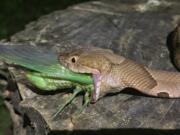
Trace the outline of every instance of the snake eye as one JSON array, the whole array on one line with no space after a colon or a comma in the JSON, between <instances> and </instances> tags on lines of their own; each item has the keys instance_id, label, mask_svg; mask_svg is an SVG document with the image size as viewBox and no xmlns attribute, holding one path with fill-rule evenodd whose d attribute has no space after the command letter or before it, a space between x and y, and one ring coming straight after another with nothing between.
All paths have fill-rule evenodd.
<instances>
[{"instance_id":1,"label":"snake eye","mask_svg":"<svg viewBox=\"0 0 180 135\"><path fill-rule=\"evenodd\" d=\"M78 57L74 56L70 58L70 60L72 63L76 63L77 59L77 58Z\"/></svg>"},{"instance_id":2,"label":"snake eye","mask_svg":"<svg viewBox=\"0 0 180 135\"><path fill-rule=\"evenodd\" d=\"M75 55L74 55L70 57L69 58L69 62L73 64L77 63L77 61L79 57Z\"/></svg>"},{"instance_id":3,"label":"snake eye","mask_svg":"<svg viewBox=\"0 0 180 135\"><path fill-rule=\"evenodd\" d=\"M71 62L74 63L76 62L76 60L73 56L73 58L71 58Z\"/></svg>"}]
</instances>

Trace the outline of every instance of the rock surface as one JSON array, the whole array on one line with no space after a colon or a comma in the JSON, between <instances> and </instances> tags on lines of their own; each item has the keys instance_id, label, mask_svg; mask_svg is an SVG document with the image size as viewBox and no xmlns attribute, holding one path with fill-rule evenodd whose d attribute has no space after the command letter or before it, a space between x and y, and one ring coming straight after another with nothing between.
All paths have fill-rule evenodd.
<instances>
[{"instance_id":1,"label":"rock surface","mask_svg":"<svg viewBox=\"0 0 180 135\"><path fill-rule=\"evenodd\" d=\"M61 11L57 11L42 17L26 26L25 30L18 33L11 37L10 43L27 44L41 46L56 52L61 52L76 46L95 46L112 49L116 53L134 60L151 68L161 69L175 71L174 65L172 65L167 44L169 40L170 34L180 19L180 2L177 0L139 0L105 0L103 1L95 1L76 5L65 10ZM15 109L20 112L21 121L25 121L24 126L23 133L17 132L17 134L30 135L44 135L50 132L53 134L64 134L68 133L73 134L118 134L122 133L131 134L162 134L166 133L177 134L180 127L180 99L167 99L148 97L137 94L133 94L129 92L124 93L110 94L100 100L95 104L91 104L78 118L73 115L77 109L81 107L82 100L81 96L61 113L57 119L52 120L51 115L56 111L57 107L67 99L67 94L62 93L48 94L43 94L27 87L22 79L18 81L18 92L13 95L19 95L21 99L14 96L16 100ZM10 71L19 76L19 72L10 67Z\"/></svg>"}]
</instances>

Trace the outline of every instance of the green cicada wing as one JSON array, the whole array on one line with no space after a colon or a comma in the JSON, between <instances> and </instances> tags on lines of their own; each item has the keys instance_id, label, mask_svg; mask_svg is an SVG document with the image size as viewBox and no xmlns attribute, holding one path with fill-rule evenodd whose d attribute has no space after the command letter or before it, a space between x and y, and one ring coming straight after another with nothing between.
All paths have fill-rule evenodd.
<instances>
[{"instance_id":1,"label":"green cicada wing","mask_svg":"<svg viewBox=\"0 0 180 135\"><path fill-rule=\"evenodd\" d=\"M57 58L57 55L51 51L48 52L44 49L28 45L0 45L0 59L4 60L7 63L12 64L19 65L24 67L35 71L42 72L46 73L47 71L50 72L52 71L48 70L47 70L51 65L55 65L58 64Z\"/></svg>"},{"instance_id":2,"label":"green cicada wing","mask_svg":"<svg viewBox=\"0 0 180 135\"><path fill-rule=\"evenodd\" d=\"M72 81L79 83L86 84L92 84L93 82L91 76L85 74L81 74L75 73L65 68L61 65L59 63L57 58L57 54L54 52L53 51L42 48L29 45L0 45L0 59L5 62L9 64L12 64L24 67L24 68L38 72L43 76L49 77L62 79Z\"/></svg>"}]
</instances>

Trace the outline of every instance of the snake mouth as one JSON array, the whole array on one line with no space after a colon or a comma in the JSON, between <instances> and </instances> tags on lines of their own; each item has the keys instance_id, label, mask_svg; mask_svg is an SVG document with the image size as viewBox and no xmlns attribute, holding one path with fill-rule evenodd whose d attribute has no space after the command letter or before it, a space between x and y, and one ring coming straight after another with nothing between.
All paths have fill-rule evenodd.
<instances>
[{"instance_id":1,"label":"snake mouth","mask_svg":"<svg viewBox=\"0 0 180 135\"><path fill-rule=\"evenodd\" d=\"M98 100L100 93L101 77L102 79L100 71L96 69L90 68L90 67L75 65L75 66L71 64L70 64L67 62L63 62L62 58L61 60L61 64L66 67L70 69L72 71L78 73L83 73L92 74L93 81L94 87L94 89L91 95L91 103L94 103ZM78 66L78 68L76 67Z\"/></svg>"},{"instance_id":2,"label":"snake mouth","mask_svg":"<svg viewBox=\"0 0 180 135\"><path fill-rule=\"evenodd\" d=\"M84 66L78 66L78 67L77 69L77 64L76 66L72 66L70 67L69 65L70 69L74 72L81 73L91 74L93 79L94 89L91 95L91 103L95 103L98 99L100 94L101 80L102 76L99 70L97 69L92 68Z\"/></svg>"},{"instance_id":3,"label":"snake mouth","mask_svg":"<svg viewBox=\"0 0 180 135\"><path fill-rule=\"evenodd\" d=\"M93 81L94 87L94 89L91 95L91 103L95 103L98 99L100 94L101 80L102 76L99 70L97 69L92 68L84 66L82 66L77 69L82 69L77 71L79 73L85 73L92 74Z\"/></svg>"},{"instance_id":4,"label":"snake mouth","mask_svg":"<svg viewBox=\"0 0 180 135\"><path fill-rule=\"evenodd\" d=\"M92 93L91 99L91 103L94 103L98 100L100 93L101 77L102 78L100 73L96 73L96 74L93 73L92 75L94 83L94 91Z\"/></svg>"}]
</instances>

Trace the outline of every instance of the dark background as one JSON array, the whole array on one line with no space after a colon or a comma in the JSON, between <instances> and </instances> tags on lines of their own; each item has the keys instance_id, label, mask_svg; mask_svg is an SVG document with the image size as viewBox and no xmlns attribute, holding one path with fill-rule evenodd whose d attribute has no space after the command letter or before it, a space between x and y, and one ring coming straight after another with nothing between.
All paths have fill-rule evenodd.
<instances>
[{"instance_id":1,"label":"dark background","mask_svg":"<svg viewBox=\"0 0 180 135\"><path fill-rule=\"evenodd\" d=\"M0 38L6 38L15 33L18 31L22 30L27 23L37 19L41 16L45 14L47 14L53 11L58 10L64 9L71 5L88 1L91 1L89 0L1 0L0 3Z\"/></svg>"},{"instance_id":2,"label":"dark background","mask_svg":"<svg viewBox=\"0 0 180 135\"><path fill-rule=\"evenodd\" d=\"M1 0L0 3L0 39L9 39L10 36L19 31L23 30L26 24L37 19L41 16L47 14L56 10L61 10L66 8L69 6L79 3L85 2L91 0ZM10 116L3 102L3 99L4 98L0 97L0 135L12 135L12 128L11 123Z\"/></svg>"}]
</instances>

